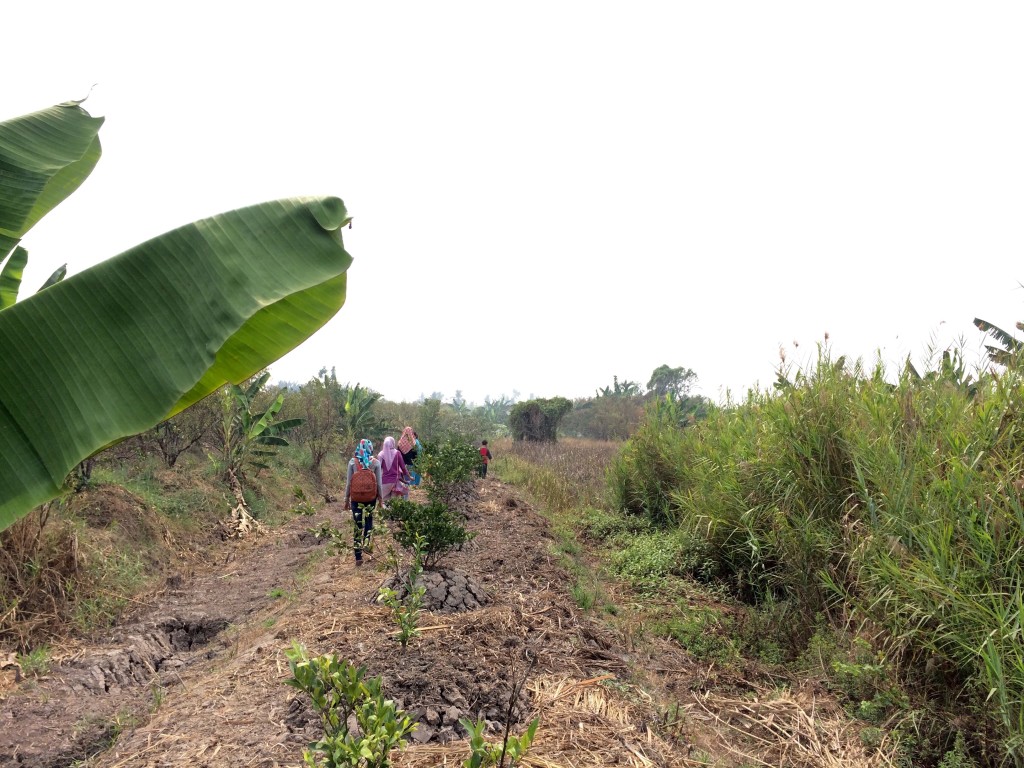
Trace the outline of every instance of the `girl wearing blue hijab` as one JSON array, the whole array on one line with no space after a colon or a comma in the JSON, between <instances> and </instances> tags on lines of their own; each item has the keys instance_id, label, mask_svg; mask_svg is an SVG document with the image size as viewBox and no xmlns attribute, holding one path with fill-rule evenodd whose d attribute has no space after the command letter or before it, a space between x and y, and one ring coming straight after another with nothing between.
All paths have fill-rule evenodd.
<instances>
[{"instance_id":1,"label":"girl wearing blue hijab","mask_svg":"<svg viewBox=\"0 0 1024 768\"><path fill-rule=\"evenodd\" d=\"M361 566L363 549L372 532L373 526L373 512L378 500L383 497L381 464L374 455L372 442L362 438L348 463L346 485L344 495L344 504L351 507L353 518L353 544L356 567Z\"/></svg>"}]
</instances>

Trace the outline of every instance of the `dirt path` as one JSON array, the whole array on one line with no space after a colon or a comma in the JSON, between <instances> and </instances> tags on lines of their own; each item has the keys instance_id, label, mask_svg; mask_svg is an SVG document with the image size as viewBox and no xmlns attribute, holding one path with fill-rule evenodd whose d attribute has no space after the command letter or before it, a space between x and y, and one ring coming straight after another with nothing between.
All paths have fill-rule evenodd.
<instances>
[{"instance_id":1,"label":"dirt path","mask_svg":"<svg viewBox=\"0 0 1024 768\"><path fill-rule=\"evenodd\" d=\"M151 607L104 642L85 648L53 669L47 678L23 683L0 701L0 764L46 768L75 765L96 768L195 766L299 766L303 746L320 735L318 722L302 696L282 682L289 676L284 651L298 640L313 654L332 653L367 666L371 675L383 675L385 690L420 723L411 747L395 759L398 766L457 765L468 755L457 719L484 717L497 728L510 699L509 671L536 661L514 719L522 723L539 714L541 725L529 765L570 766L612 763L641 766L689 765L685 747L669 744L654 725L659 709L627 684L631 658L601 623L582 617L568 593L570 580L552 558L547 523L508 486L491 479L480 483L464 507L476 538L442 564L467 579L484 605L458 614L444 611L455 591L437 587L438 610L422 616L423 634L404 651L396 641L388 610L374 601L385 574L372 566L356 569L349 555L333 556L307 532L325 520L348 531L349 517L335 504L313 517L300 517L256 540L225 543L198 572L169 580L166 589L150 597Z\"/></svg>"}]
</instances>

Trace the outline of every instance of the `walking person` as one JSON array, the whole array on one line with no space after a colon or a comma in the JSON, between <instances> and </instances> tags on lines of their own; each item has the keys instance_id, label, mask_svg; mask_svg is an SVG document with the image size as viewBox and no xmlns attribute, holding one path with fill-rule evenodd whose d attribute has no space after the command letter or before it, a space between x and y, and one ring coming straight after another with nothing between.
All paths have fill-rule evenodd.
<instances>
[{"instance_id":1,"label":"walking person","mask_svg":"<svg viewBox=\"0 0 1024 768\"><path fill-rule=\"evenodd\" d=\"M420 445L415 433L410 426L406 426L403 431L397 443L397 447L401 454L411 478L410 486L418 486L421 480L420 476L416 470L414 464L418 455Z\"/></svg>"},{"instance_id":2,"label":"walking person","mask_svg":"<svg viewBox=\"0 0 1024 768\"><path fill-rule=\"evenodd\" d=\"M353 517L353 543L356 567L362 565L363 548L367 544L373 528L373 512L376 505L383 496L381 464L373 453L373 444L367 439L362 439L348 463L346 484L344 494L344 503L347 508L350 504Z\"/></svg>"},{"instance_id":3,"label":"walking person","mask_svg":"<svg viewBox=\"0 0 1024 768\"><path fill-rule=\"evenodd\" d=\"M478 473L481 478L486 478L488 466L489 462L493 459L492 455L488 447L488 440L483 439L479 450L481 457L481 463L478 468Z\"/></svg>"},{"instance_id":4,"label":"walking person","mask_svg":"<svg viewBox=\"0 0 1024 768\"><path fill-rule=\"evenodd\" d=\"M412 481L401 453L397 448L393 437L389 436L385 438L382 451L377 455L382 468L382 486L381 501L386 502L393 496L400 496L407 499L409 494L408 483Z\"/></svg>"}]
</instances>

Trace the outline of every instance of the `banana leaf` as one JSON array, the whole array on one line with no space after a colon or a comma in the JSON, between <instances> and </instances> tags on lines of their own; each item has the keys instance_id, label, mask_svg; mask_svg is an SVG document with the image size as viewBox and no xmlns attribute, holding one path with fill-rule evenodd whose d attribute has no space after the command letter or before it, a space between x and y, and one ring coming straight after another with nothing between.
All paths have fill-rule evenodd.
<instances>
[{"instance_id":1,"label":"banana leaf","mask_svg":"<svg viewBox=\"0 0 1024 768\"><path fill-rule=\"evenodd\" d=\"M343 245L339 229L351 219L341 199L329 197L280 200L233 211L181 227L56 284L0 312L0 349L5 365L0 390L0 530L58 493L72 467L102 448L164 420L227 383L240 383L308 338L336 313L345 301L346 271L352 260ZM17 208L2 199L8 190L0 184L0 227L3 211ZM37 200L22 219L29 221L42 205Z\"/></svg>"},{"instance_id":2,"label":"banana leaf","mask_svg":"<svg viewBox=\"0 0 1024 768\"><path fill-rule=\"evenodd\" d=\"M26 233L46 214L72 194L90 174L101 157L101 148L97 133L105 119L92 117L75 102L69 102L0 123L0 263L8 256Z\"/></svg>"}]
</instances>

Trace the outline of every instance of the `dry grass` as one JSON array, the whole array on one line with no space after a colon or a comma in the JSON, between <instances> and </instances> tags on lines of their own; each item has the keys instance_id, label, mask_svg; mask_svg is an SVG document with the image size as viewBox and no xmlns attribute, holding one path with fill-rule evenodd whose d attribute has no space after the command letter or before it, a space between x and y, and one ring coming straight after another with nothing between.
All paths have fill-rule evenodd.
<instances>
[{"instance_id":1,"label":"dry grass","mask_svg":"<svg viewBox=\"0 0 1024 768\"><path fill-rule=\"evenodd\" d=\"M505 440L496 441L492 449L496 458L496 470L516 485L525 485L537 498L556 511L577 507L598 506L605 500L607 486L606 469L619 451L622 444L617 442L564 438L555 443L545 443Z\"/></svg>"}]
</instances>

